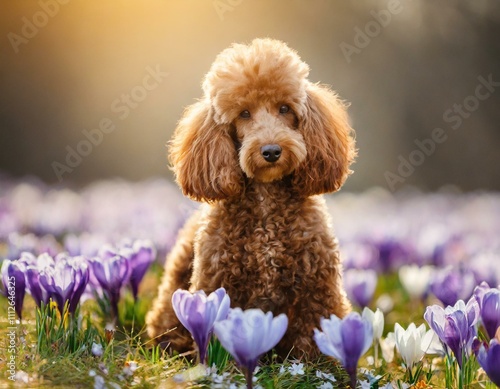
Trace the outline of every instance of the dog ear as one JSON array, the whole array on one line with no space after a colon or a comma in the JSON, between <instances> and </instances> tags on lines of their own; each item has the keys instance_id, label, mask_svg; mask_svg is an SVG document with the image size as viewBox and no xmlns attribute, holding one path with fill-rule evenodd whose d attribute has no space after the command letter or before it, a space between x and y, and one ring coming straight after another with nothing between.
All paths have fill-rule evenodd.
<instances>
[{"instance_id":1,"label":"dog ear","mask_svg":"<svg viewBox=\"0 0 500 389\"><path fill-rule=\"evenodd\" d=\"M345 105L328 87L316 84L309 84L307 88L307 98L305 112L299 123L299 127L305 140L307 151L307 157L296 170L292 181L295 187L301 194L308 196L337 191L351 172L348 168L356 155L354 144L353 131L349 124Z\"/></svg>"},{"instance_id":2,"label":"dog ear","mask_svg":"<svg viewBox=\"0 0 500 389\"><path fill-rule=\"evenodd\" d=\"M194 200L211 202L233 196L239 193L242 188L242 172L238 164L236 148L230 134L230 124L217 124L214 120L212 107L208 101L200 101L187 108L174 133L173 139L169 144L169 159L176 177L176 181L182 189L183 193Z\"/></svg>"}]
</instances>

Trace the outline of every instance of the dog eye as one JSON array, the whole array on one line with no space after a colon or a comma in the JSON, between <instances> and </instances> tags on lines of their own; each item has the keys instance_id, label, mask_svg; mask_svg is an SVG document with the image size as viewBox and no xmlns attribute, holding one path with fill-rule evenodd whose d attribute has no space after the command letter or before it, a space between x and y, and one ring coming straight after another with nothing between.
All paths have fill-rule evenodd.
<instances>
[{"instance_id":1,"label":"dog eye","mask_svg":"<svg viewBox=\"0 0 500 389\"><path fill-rule=\"evenodd\" d=\"M247 110L242 111L239 115L240 117L245 119L249 119L251 116L250 112Z\"/></svg>"},{"instance_id":2,"label":"dog eye","mask_svg":"<svg viewBox=\"0 0 500 389\"><path fill-rule=\"evenodd\" d=\"M285 114L289 112L290 111L290 107L287 105L281 105L279 109L279 113L281 114Z\"/></svg>"}]
</instances>

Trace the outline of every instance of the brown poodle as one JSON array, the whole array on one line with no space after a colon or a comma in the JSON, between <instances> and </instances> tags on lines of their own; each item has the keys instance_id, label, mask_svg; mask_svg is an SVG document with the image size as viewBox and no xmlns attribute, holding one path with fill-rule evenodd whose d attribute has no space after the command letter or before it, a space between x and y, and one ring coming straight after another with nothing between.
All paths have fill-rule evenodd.
<instances>
[{"instance_id":1,"label":"brown poodle","mask_svg":"<svg viewBox=\"0 0 500 389\"><path fill-rule=\"evenodd\" d=\"M319 326L319 319L334 314L342 318L351 309L342 286L342 273L337 244L321 194L338 190L350 173L349 166L355 156L353 134L343 104L329 88L308 81L309 68L295 52L279 41L268 39L256 39L249 45L235 44L218 55L203 83L204 97L186 110L176 129L170 145L170 158L177 181L186 197L206 203L187 223L167 259L158 297L147 317L148 335L180 352L194 347L191 337L178 321L172 308L171 297L175 289L204 290L207 294L222 286L227 290L233 307L257 308L277 314L284 313L289 317L288 331L276 349L281 355L314 356L319 352L312 338L314 328Z\"/></svg>"}]
</instances>

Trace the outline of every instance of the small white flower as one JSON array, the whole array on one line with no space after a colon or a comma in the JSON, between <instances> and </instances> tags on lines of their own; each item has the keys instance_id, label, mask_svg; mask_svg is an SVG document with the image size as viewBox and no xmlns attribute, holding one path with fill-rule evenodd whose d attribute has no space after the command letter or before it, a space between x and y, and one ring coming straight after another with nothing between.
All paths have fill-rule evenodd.
<instances>
[{"instance_id":1,"label":"small white flower","mask_svg":"<svg viewBox=\"0 0 500 389\"><path fill-rule=\"evenodd\" d=\"M126 364L125 365L122 371L127 376L132 376L133 374L138 368L139 367L137 362L135 361L128 361L124 363Z\"/></svg>"},{"instance_id":2,"label":"small white flower","mask_svg":"<svg viewBox=\"0 0 500 389\"><path fill-rule=\"evenodd\" d=\"M362 317L368 320L373 326L373 334L374 340L378 340L382 337L384 326L384 314L378 307L374 313L369 307L365 307L362 313Z\"/></svg>"},{"instance_id":3,"label":"small white flower","mask_svg":"<svg viewBox=\"0 0 500 389\"><path fill-rule=\"evenodd\" d=\"M333 389L333 385L329 382L326 382L322 383L319 387L318 385L318 389Z\"/></svg>"},{"instance_id":4,"label":"small white flower","mask_svg":"<svg viewBox=\"0 0 500 389\"><path fill-rule=\"evenodd\" d=\"M229 376L229 373L226 372L220 375L216 374L212 374L212 379L213 383L218 384L223 384L228 376Z\"/></svg>"},{"instance_id":5,"label":"small white flower","mask_svg":"<svg viewBox=\"0 0 500 389\"><path fill-rule=\"evenodd\" d=\"M303 371L304 364L302 363L298 363L300 364L293 363L288 369L291 375L293 376L298 375L303 375L304 373L304 369Z\"/></svg>"},{"instance_id":6,"label":"small white flower","mask_svg":"<svg viewBox=\"0 0 500 389\"><path fill-rule=\"evenodd\" d=\"M218 370L216 364L214 363L211 367L207 367L207 375L209 375L216 374Z\"/></svg>"},{"instance_id":7,"label":"small white flower","mask_svg":"<svg viewBox=\"0 0 500 389\"><path fill-rule=\"evenodd\" d=\"M29 374L22 370L20 370L16 372L15 377L16 382L22 382L26 384L29 382Z\"/></svg>"},{"instance_id":8,"label":"small white flower","mask_svg":"<svg viewBox=\"0 0 500 389\"><path fill-rule=\"evenodd\" d=\"M284 366L282 365L279 370L280 375L281 374L285 373L286 370Z\"/></svg>"},{"instance_id":9,"label":"small white flower","mask_svg":"<svg viewBox=\"0 0 500 389\"><path fill-rule=\"evenodd\" d=\"M94 389L104 389L105 387L105 380L102 376L98 375L97 374L94 378Z\"/></svg>"},{"instance_id":10,"label":"small white flower","mask_svg":"<svg viewBox=\"0 0 500 389\"><path fill-rule=\"evenodd\" d=\"M392 362L394 358L394 354L395 340L394 333L390 332L385 339L380 339L379 341L381 348L382 352L382 356L387 363L391 363Z\"/></svg>"},{"instance_id":11,"label":"small white flower","mask_svg":"<svg viewBox=\"0 0 500 389\"><path fill-rule=\"evenodd\" d=\"M386 314L392 311L394 307L394 302L392 298L389 294L385 293L380 295L378 299L376 301L376 307Z\"/></svg>"},{"instance_id":12,"label":"small white flower","mask_svg":"<svg viewBox=\"0 0 500 389\"><path fill-rule=\"evenodd\" d=\"M320 378L321 379L326 379L332 382L336 382L337 381L333 374L323 372L319 370L317 370L316 373L316 377Z\"/></svg>"},{"instance_id":13,"label":"small white flower","mask_svg":"<svg viewBox=\"0 0 500 389\"><path fill-rule=\"evenodd\" d=\"M361 386L361 389L370 389L371 386L369 382L365 380L366 381L361 381L359 382Z\"/></svg>"},{"instance_id":14,"label":"small white flower","mask_svg":"<svg viewBox=\"0 0 500 389\"><path fill-rule=\"evenodd\" d=\"M428 289L430 282L434 269L434 267L430 266L425 266L419 267L416 265L405 265L400 268L398 273L399 277L401 283L404 288L412 298L421 298Z\"/></svg>"},{"instance_id":15,"label":"small white flower","mask_svg":"<svg viewBox=\"0 0 500 389\"><path fill-rule=\"evenodd\" d=\"M92 354L97 357L99 357L103 355L103 346L100 344L96 344L98 343L93 342L91 349Z\"/></svg>"},{"instance_id":16,"label":"small white flower","mask_svg":"<svg viewBox=\"0 0 500 389\"><path fill-rule=\"evenodd\" d=\"M137 370L139 366L137 362L135 361L130 361L128 362L130 370L133 372L135 372L135 370Z\"/></svg>"},{"instance_id":17,"label":"small white flower","mask_svg":"<svg viewBox=\"0 0 500 389\"><path fill-rule=\"evenodd\" d=\"M213 374L212 377L212 382L216 384L222 384L224 381L224 376L215 374Z\"/></svg>"}]
</instances>

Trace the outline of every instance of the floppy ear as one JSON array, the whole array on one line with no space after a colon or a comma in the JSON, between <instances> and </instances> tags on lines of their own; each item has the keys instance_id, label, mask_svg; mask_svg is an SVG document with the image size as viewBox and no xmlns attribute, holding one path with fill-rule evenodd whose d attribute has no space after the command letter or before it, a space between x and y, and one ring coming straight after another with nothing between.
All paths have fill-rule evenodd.
<instances>
[{"instance_id":1,"label":"floppy ear","mask_svg":"<svg viewBox=\"0 0 500 389\"><path fill-rule=\"evenodd\" d=\"M173 139L169 144L169 157L177 182L186 196L198 201L210 201L222 199L238 194L242 187L242 172L239 166L236 149L229 132L230 124L217 124L213 118L213 109L208 101L200 101L187 108L174 133Z\"/></svg>"},{"instance_id":2,"label":"floppy ear","mask_svg":"<svg viewBox=\"0 0 500 389\"><path fill-rule=\"evenodd\" d=\"M349 166L356 156L356 152L354 144L353 131L348 122L346 107L328 87L310 83L307 88L307 96L305 113L299 123L299 127L305 140L307 151L307 157L296 170L292 181L298 191L303 195L308 196L336 191L340 188L350 173Z\"/></svg>"}]
</instances>

